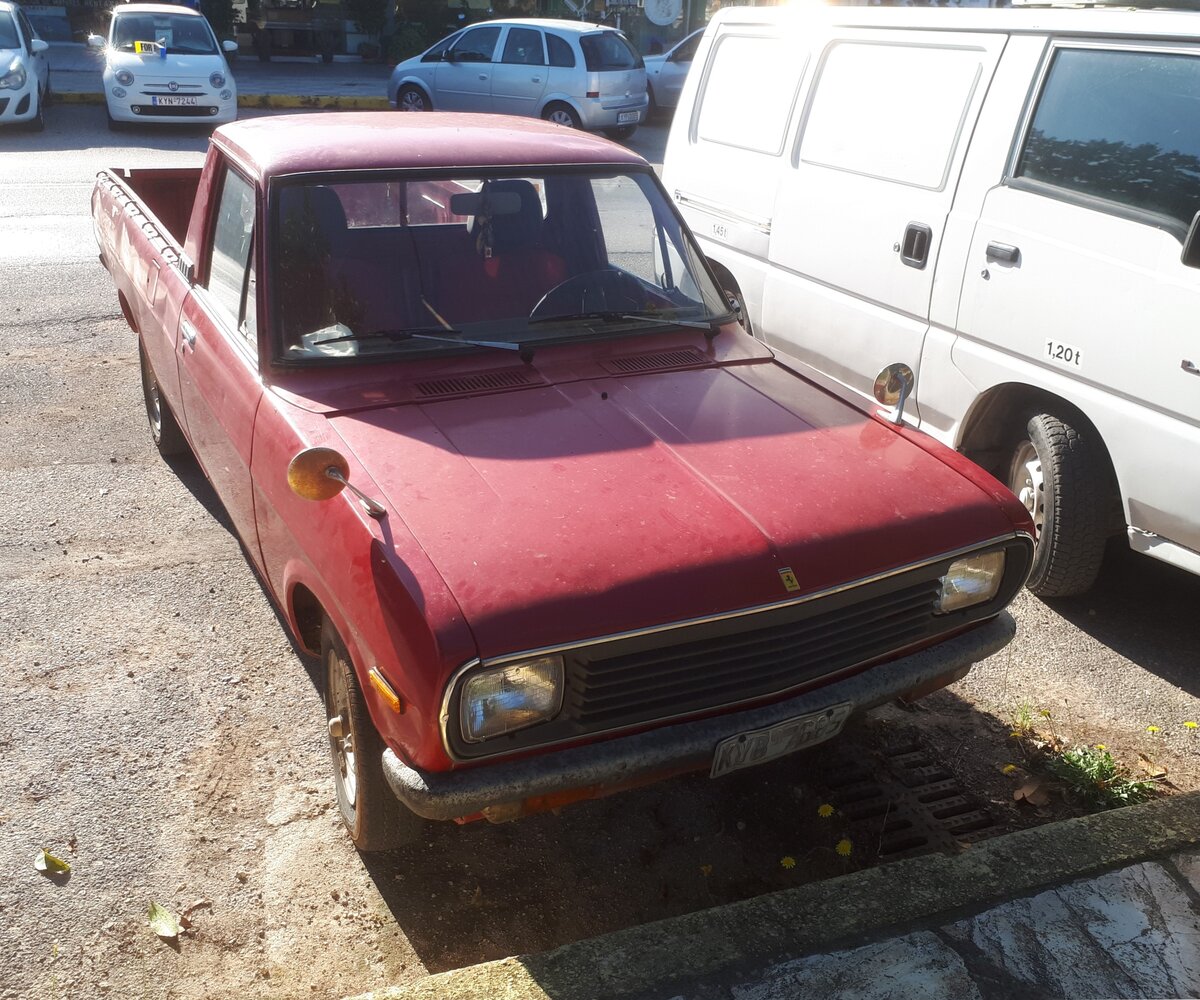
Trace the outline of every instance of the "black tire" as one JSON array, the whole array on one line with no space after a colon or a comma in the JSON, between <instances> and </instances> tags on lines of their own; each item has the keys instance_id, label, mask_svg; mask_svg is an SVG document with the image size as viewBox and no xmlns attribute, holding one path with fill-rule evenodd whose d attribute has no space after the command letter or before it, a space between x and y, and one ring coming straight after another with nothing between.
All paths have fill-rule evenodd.
<instances>
[{"instance_id":1,"label":"black tire","mask_svg":"<svg viewBox=\"0 0 1200 1000\"><path fill-rule=\"evenodd\" d=\"M576 129L580 128L582 124L578 115L570 105L560 102L554 102L543 108L542 119Z\"/></svg>"},{"instance_id":2,"label":"black tire","mask_svg":"<svg viewBox=\"0 0 1200 1000\"><path fill-rule=\"evenodd\" d=\"M428 97L422 89L414 85L407 84L400 87L397 93L396 110L406 112L427 112L432 110L432 105Z\"/></svg>"},{"instance_id":3,"label":"black tire","mask_svg":"<svg viewBox=\"0 0 1200 1000\"><path fill-rule=\"evenodd\" d=\"M605 129L605 133L608 137L618 141L623 141L628 139L637 131L638 125L626 125L613 128Z\"/></svg>"},{"instance_id":4,"label":"black tire","mask_svg":"<svg viewBox=\"0 0 1200 1000\"><path fill-rule=\"evenodd\" d=\"M37 95L37 107L35 116L26 125L27 129L32 132L40 132L44 131L46 123L45 118L45 105L46 95L39 91Z\"/></svg>"},{"instance_id":5,"label":"black tire","mask_svg":"<svg viewBox=\"0 0 1200 1000\"><path fill-rule=\"evenodd\" d=\"M1093 430L1081 420L1037 412L1028 418L1024 433L1015 443L1010 454L1008 485L1032 514L1037 532L1037 544L1027 588L1039 597L1062 597L1083 594L1094 584L1102 562L1110 523L1114 486L1107 459Z\"/></svg>"},{"instance_id":6,"label":"black tire","mask_svg":"<svg viewBox=\"0 0 1200 1000\"><path fill-rule=\"evenodd\" d=\"M397 848L417 840L426 823L402 805L388 786L382 767L384 745L371 720L355 670L336 631L326 618L321 633L321 655L324 668L325 696L329 743L339 813L354 845L361 852L373 852Z\"/></svg>"},{"instance_id":7,"label":"black tire","mask_svg":"<svg viewBox=\"0 0 1200 1000\"><path fill-rule=\"evenodd\" d=\"M143 397L153 441L162 456L171 457L186 454L189 449L186 439L168 404L161 397L156 379L146 356L144 348L139 339L139 356Z\"/></svg>"}]
</instances>

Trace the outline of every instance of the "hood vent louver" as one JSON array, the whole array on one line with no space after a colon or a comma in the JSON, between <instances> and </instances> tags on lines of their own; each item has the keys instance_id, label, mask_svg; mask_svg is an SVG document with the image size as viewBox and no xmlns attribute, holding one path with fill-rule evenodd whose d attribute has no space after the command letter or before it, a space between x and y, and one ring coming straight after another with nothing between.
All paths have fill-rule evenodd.
<instances>
[{"instance_id":1,"label":"hood vent louver","mask_svg":"<svg viewBox=\"0 0 1200 1000\"><path fill-rule=\"evenodd\" d=\"M448 396L503 389L538 383L542 382L522 371L512 370L474 374L416 383L415 387L423 397Z\"/></svg>"},{"instance_id":2,"label":"hood vent louver","mask_svg":"<svg viewBox=\"0 0 1200 1000\"><path fill-rule=\"evenodd\" d=\"M667 369L684 368L709 363L714 359L694 348L685 348L679 350L653 353L607 360L603 362L605 368L616 374L625 374Z\"/></svg>"}]
</instances>

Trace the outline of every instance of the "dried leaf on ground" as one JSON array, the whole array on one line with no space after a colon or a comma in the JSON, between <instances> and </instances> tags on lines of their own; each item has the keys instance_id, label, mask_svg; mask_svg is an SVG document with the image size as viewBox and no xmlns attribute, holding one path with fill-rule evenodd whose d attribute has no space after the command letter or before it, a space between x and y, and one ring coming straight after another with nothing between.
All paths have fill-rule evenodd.
<instances>
[{"instance_id":1,"label":"dried leaf on ground","mask_svg":"<svg viewBox=\"0 0 1200 1000\"><path fill-rule=\"evenodd\" d=\"M1019 803L1023 802L1031 806L1038 807L1046 805L1050 802L1050 797L1042 782L1036 780L1024 784L1013 793L1013 799Z\"/></svg>"},{"instance_id":2,"label":"dried leaf on ground","mask_svg":"<svg viewBox=\"0 0 1200 1000\"><path fill-rule=\"evenodd\" d=\"M69 863L42 849L34 859L34 867L39 871L52 875L66 874L72 870Z\"/></svg>"},{"instance_id":3,"label":"dried leaf on ground","mask_svg":"<svg viewBox=\"0 0 1200 1000\"><path fill-rule=\"evenodd\" d=\"M177 916L152 900L148 908L147 915L149 926L158 936L169 939L173 939L179 936L181 928Z\"/></svg>"},{"instance_id":4,"label":"dried leaf on ground","mask_svg":"<svg viewBox=\"0 0 1200 1000\"><path fill-rule=\"evenodd\" d=\"M1139 753L1138 758L1138 762L1140 769L1152 779L1156 780L1160 780L1166 777L1168 773L1167 768L1156 763L1143 754Z\"/></svg>"}]
</instances>

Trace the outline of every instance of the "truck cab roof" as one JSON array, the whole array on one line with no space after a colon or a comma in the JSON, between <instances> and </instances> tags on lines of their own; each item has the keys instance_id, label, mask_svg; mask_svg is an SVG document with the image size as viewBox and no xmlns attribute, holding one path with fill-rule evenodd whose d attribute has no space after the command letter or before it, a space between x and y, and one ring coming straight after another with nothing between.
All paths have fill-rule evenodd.
<instances>
[{"instance_id":1,"label":"truck cab roof","mask_svg":"<svg viewBox=\"0 0 1200 1000\"><path fill-rule=\"evenodd\" d=\"M376 112L341 112L276 116L230 123L214 132L214 142L260 178L310 172L449 167L463 168L592 164L644 165L645 161L635 153L599 137L538 120L497 115L432 113L423 115L389 115Z\"/></svg>"}]
</instances>

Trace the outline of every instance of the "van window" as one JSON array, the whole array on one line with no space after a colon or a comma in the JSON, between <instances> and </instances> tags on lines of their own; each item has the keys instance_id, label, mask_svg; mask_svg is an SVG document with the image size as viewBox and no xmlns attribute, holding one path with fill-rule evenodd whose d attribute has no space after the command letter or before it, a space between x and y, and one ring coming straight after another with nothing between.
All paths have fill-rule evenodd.
<instances>
[{"instance_id":1,"label":"van window","mask_svg":"<svg viewBox=\"0 0 1200 1000\"><path fill-rule=\"evenodd\" d=\"M546 38L548 46L550 66L573 68L576 63L574 53L569 42L554 33L547 33Z\"/></svg>"},{"instance_id":2,"label":"van window","mask_svg":"<svg viewBox=\"0 0 1200 1000\"><path fill-rule=\"evenodd\" d=\"M535 29L510 27L501 62L510 64L545 65L541 32Z\"/></svg>"},{"instance_id":3,"label":"van window","mask_svg":"<svg viewBox=\"0 0 1200 1000\"><path fill-rule=\"evenodd\" d=\"M580 46L583 52L587 71L592 72L637 69L643 68L644 64L641 57L622 34L612 30L580 36Z\"/></svg>"},{"instance_id":4,"label":"van window","mask_svg":"<svg viewBox=\"0 0 1200 1000\"><path fill-rule=\"evenodd\" d=\"M799 158L805 162L931 190L943 189L965 116L981 74L982 53L975 49L911 45L836 43L828 49L805 124Z\"/></svg>"},{"instance_id":5,"label":"van window","mask_svg":"<svg viewBox=\"0 0 1200 1000\"><path fill-rule=\"evenodd\" d=\"M421 62L437 62L442 61L446 50L457 41L461 33L456 33L444 39L426 52L421 58Z\"/></svg>"},{"instance_id":6,"label":"van window","mask_svg":"<svg viewBox=\"0 0 1200 1000\"><path fill-rule=\"evenodd\" d=\"M492 61L492 56L500 34L500 27L491 26L470 29L464 33L452 49L455 60L461 62L470 62L487 63Z\"/></svg>"},{"instance_id":7,"label":"van window","mask_svg":"<svg viewBox=\"0 0 1200 1000\"><path fill-rule=\"evenodd\" d=\"M699 139L773 155L781 153L797 89L807 64L807 53L796 53L795 47L783 39L758 36L724 35L717 40L698 101L701 111L696 125ZM747 100L748 90L751 86L755 98Z\"/></svg>"},{"instance_id":8,"label":"van window","mask_svg":"<svg viewBox=\"0 0 1200 1000\"><path fill-rule=\"evenodd\" d=\"M1185 55L1107 50L1064 49L1057 51L1020 157L1016 175L1168 218L1187 228L1200 206L1200 58Z\"/></svg>"}]
</instances>

